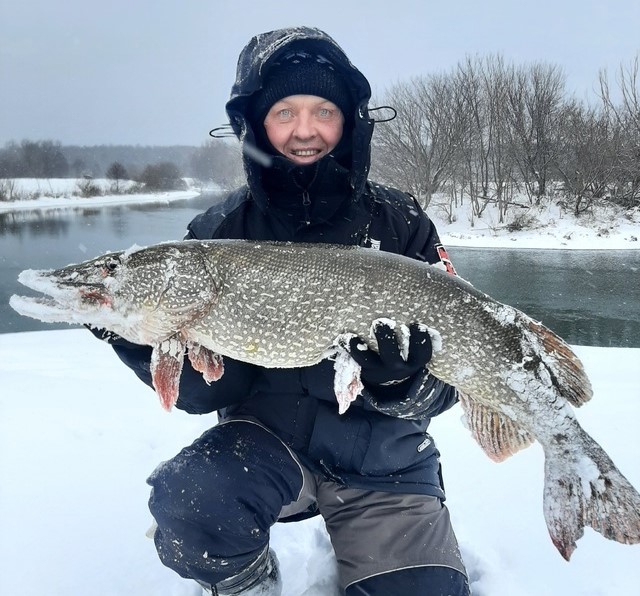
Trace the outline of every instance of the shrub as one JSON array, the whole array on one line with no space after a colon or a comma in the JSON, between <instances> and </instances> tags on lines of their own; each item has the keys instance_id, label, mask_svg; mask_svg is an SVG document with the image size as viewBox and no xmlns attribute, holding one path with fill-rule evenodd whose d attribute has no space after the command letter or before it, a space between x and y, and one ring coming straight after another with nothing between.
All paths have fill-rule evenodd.
<instances>
[{"instance_id":1,"label":"shrub","mask_svg":"<svg viewBox=\"0 0 640 596\"><path fill-rule=\"evenodd\" d=\"M164 191L173 190L184 190L186 186L179 169L173 162L161 162L154 165L147 165L140 177L140 182L144 183L145 187L149 190L160 190Z\"/></svg>"},{"instance_id":2,"label":"shrub","mask_svg":"<svg viewBox=\"0 0 640 596\"><path fill-rule=\"evenodd\" d=\"M102 195L102 190L93 180L89 179L83 179L77 181L76 185L77 189L77 194L84 198L88 198Z\"/></svg>"}]
</instances>

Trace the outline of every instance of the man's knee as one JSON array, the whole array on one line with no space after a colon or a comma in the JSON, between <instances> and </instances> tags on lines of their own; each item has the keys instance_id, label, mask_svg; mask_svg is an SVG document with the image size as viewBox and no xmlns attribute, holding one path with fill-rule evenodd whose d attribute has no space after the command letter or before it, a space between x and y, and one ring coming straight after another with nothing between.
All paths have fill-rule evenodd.
<instances>
[{"instance_id":1,"label":"man's knee","mask_svg":"<svg viewBox=\"0 0 640 596\"><path fill-rule=\"evenodd\" d=\"M237 500L239 468L238 464L231 459L224 460L227 454L217 454L215 446L218 438L210 431L170 460L164 462L157 467L147 481L152 488L149 503L150 510L159 525L171 525L180 520L193 524L204 525L219 524L223 518L232 516L231 510L237 508L239 504Z\"/></svg>"},{"instance_id":2,"label":"man's knee","mask_svg":"<svg viewBox=\"0 0 640 596\"><path fill-rule=\"evenodd\" d=\"M262 532L274 524L282 507L296 499L302 485L302 471L284 445L264 428L251 422L239 421L219 425L208 431L170 460L159 465L147 481L152 487L150 508L159 525L163 519L188 519L191 523L218 524L227 519L236 524L249 514Z\"/></svg>"},{"instance_id":3,"label":"man's knee","mask_svg":"<svg viewBox=\"0 0 640 596\"><path fill-rule=\"evenodd\" d=\"M282 443L264 428L249 422L229 422L213 428L172 459L158 466L148 481L152 488L149 506L158 526L154 538L158 553L163 563L183 576L214 583L241 570L253 560L268 544L269 532L283 506L296 499L302 486L302 474L297 463Z\"/></svg>"},{"instance_id":4,"label":"man's knee","mask_svg":"<svg viewBox=\"0 0 640 596\"><path fill-rule=\"evenodd\" d=\"M457 570L446 567L434 566L427 566L400 570L382 574L365 579L350 585L346 591L346 596L404 596L408 594L419 594L423 596L469 596L470 590L466 576Z\"/></svg>"}]
</instances>

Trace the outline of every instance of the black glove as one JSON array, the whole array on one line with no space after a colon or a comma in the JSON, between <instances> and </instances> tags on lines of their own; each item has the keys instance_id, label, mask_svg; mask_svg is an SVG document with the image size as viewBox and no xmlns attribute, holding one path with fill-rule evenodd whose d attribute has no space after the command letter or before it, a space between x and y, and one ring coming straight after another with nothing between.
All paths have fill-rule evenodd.
<instances>
[{"instance_id":1,"label":"black glove","mask_svg":"<svg viewBox=\"0 0 640 596\"><path fill-rule=\"evenodd\" d=\"M361 338L357 337L351 339L348 346L349 351L354 360L361 366L361 378L366 387L362 397L372 408L387 415L399 418L418 420L436 415L452 406L457 400L457 390L429 374L426 366L431 358L433 349L430 335L424 326L415 324L409 326L408 352L406 361L402 354L402 348L395 332L389 325L381 322L374 329L379 348L379 354L369 349Z\"/></svg>"},{"instance_id":2,"label":"black glove","mask_svg":"<svg viewBox=\"0 0 640 596\"><path fill-rule=\"evenodd\" d=\"M396 385L411 378L425 367L432 355L432 343L428 332L424 326L413 324L409 327L410 335L408 339L408 352L406 360L402 353L402 347L394 329L388 324L384 322L378 322L375 326L374 331L378 346L378 352L369 349L365 341L359 337L355 337L350 340L348 347L349 352L352 357L361 367L361 378L365 386L379 386Z\"/></svg>"},{"instance_id":3,"label":"black glove","mask_svg":"<svg viewBox=\"0 0 640 596\"><path fill-rule=\"evenodd\" d=\"M136 345L123 338L114 332L107 330L103 328L96 328L86 324L84 326L96 337L101 340L106 342L111 345L127 347Z\"/></svg>"}]
</instances>

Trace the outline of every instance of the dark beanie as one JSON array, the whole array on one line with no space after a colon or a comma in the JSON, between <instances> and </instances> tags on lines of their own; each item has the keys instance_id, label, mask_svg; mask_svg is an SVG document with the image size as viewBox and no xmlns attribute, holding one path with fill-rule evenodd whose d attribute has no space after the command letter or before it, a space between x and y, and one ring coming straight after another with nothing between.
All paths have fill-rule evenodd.
<instances>
[{"instance_id":1,"label":"dark beanie","mask_svg":"<svg viewBox=\"0 0 640 596\"><path fill-rule=\"evenodd\" d=\"M319 96L332 102L340 108L346 120L351 120L355 107L355 103L345 80L338 70L324 56L301 51L288 54L277 62L272 65L263 84L262 89L255 94L250 104L251 118L256 124L261 123L272 105L284 97L301 94Z\"/></svg>"}]
</instances>

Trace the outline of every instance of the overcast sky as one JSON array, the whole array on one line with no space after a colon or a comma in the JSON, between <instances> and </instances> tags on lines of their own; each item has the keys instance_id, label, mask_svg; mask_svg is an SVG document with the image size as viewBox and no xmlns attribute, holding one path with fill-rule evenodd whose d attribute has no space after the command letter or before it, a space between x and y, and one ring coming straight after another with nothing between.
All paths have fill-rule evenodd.
<instances>
[{"instance_id":1,"label":"overcast sky","mask_svg":"<svg viewBox=\"0 0 640 596\"><path fill-rule=\"evenodd\" d=\"M282 0L67 0L0 0L0 145L10 140L51 139L67 144L202 144L211 128L226 121L224 108L234 77L238 53L253 34L291 25L315 25L330 34L345 50L355 65L368 77L375 92L413 76L450 70L468 55L500 54L514 63L549 62L562 66L567 76L567 89L583 99L595 90L600 68L614 72L623 63L628 65L640 49L640 0L437 0L324 0L291 2Z\"/></svg>"}]
</instances>

